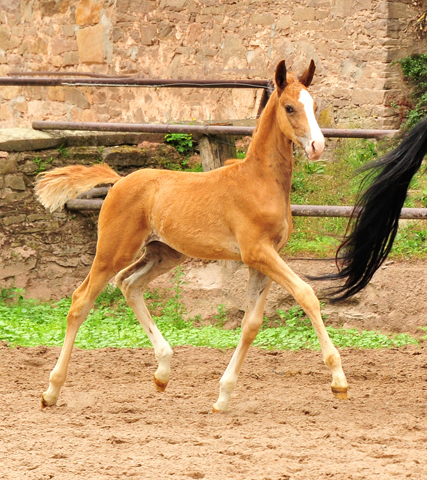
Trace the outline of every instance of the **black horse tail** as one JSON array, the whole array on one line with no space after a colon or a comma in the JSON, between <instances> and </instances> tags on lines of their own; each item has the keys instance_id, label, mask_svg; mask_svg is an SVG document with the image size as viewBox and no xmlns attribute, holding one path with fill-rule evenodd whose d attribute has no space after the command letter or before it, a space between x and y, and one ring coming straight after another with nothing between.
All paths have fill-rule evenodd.
<instances>
[{"instance_id":1,"label":"black horse tail","mask_svg":"<svg viewBox=\"0 0 427 480\"><path fill-rule=\"evenodd\" d=\"M329 275L321 279L344 280L344 284L338 288L331 290L329 295L332 301L344 300L352 296L364 288L387 257L391 249L397 233L399 222L400 213L405 200L411 179L419 169L427 152L427 117L406 133L398 147L379 159L364 166L361 170L371 170L364 181L373 180L371 184L358 198L345 237L336 254L338 273Z\"/></svg>"}]
</instances>

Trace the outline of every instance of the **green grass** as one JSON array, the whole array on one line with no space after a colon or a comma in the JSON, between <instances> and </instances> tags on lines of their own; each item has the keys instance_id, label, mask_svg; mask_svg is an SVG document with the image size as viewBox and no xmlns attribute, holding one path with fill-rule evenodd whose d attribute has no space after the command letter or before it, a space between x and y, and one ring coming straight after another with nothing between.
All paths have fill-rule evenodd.
<instances>
[{"instance_id":1,"label":"green grass","mask_svg":"<svg viewBox=\"0 0 427 480\"><path fill-rule=\"evenodd\" d=\"M0 339L10 346L34 347L39 345L54 346L62 346L66 325L66 317L71 303L71 299L63 299L57 302L43 303L23 298L18 290L3 290L0 296ZM151 343L117 289L103 293L85 322L79 330L75 345L83 349L94 349L107 347L128 348L151 347ZM187 319L184 305L180 301L182 285L181 273L178 269L169 299L163 301L157 292L146 294L147 303L152 311L162 306L160 315L152 315L160 330L171 346L186 345L225 349L237 347L242 329L224 330L217 325L196 326L200 319ZM281 320L277 326L271 327L266 320L253 345L265 349L283 349L287 350L312 349L320 349L319 343L312 327L300 307L293 307L286 311L278 310ZM386 335L378 332L326 327L333 342L339 348L385 348L398 347L408 344L418 344L418 340L406 334ZM218 315L219 325L224 322L225 308L220 306Z\"/></svg>"},{"instance_id":2,"label":"green grass","mask_svg":"<svg viewBox=\"0 0 427 480\"><path fill-rule=\"evenodd\" d=\"M295 159L291 197L291 204L334 205L354 205L356 195L359 191L364 174L356 175L357 170L363 165L373 160L395 146L391 141L376 142L371 140L349 139L344 139L337 142L333 159L325 162L311 162L304 156L297 154ZM346 230L348 219L339 218L293 217L294 229L289 242L284 251L285 255L293 256L326 258L334 256L337 247L340 243ZM398 259L419 258L427 258L427 245L424 240L427 236L427 224L424 220L402 222L390 258ZM420 169L410 185L405 207L427 207L427 175Z\"/></svg>"}]
</instances>

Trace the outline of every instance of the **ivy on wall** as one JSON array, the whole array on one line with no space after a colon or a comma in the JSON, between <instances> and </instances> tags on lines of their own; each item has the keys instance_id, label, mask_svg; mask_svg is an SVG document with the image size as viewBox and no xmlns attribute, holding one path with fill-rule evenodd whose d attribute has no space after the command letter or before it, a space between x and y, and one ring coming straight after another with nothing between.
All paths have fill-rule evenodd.
<instances>
[{"instance_id":1,"label":"ivy on wall","mask_svg":"<svg viewBox=\"0 0 427 480\"><path fill-rule=\"evenodd\" d=\"M405 127L410 128L427 116L427 54L419 54L409 56L399 59L396 63L400 64L404 76L412 90L410 97L410 102L408 103L407 122Z\"/></svg>"}]
</instances>

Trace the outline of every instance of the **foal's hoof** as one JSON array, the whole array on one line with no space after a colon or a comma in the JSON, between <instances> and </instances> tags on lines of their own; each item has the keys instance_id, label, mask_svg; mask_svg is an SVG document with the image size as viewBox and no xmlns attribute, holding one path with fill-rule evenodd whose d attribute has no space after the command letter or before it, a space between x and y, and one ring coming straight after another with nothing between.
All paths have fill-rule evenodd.
<instances>
[{"instance_id":1,"label":"foal's hoof","mask_svg":"<svg viewBox=\"0 0 427 480\"><path fill-rule=\"evenodd\" d=\"M228 405L221 405L221 404L219 401L212 406L212 409L213 413L224 413L227 411L228 407Z\"/></svg>"},{"instance_id":2,"label":"foal's hoof","mask_svg":"<svg viewBox=\"0 0 427 480\"><path fill-rule=\"evenodd\" d=\"M169 382L162 382L159 380L154 376L154 382L156 389L160 392L164 392L167 386L167 383Z\"/></svg>"},{"instance_id":3,"label":"foal's hoof","mask_svg":"<svg viewBox=\"0 0 427 480\"><path fill-rule=\"evenodd\" d=\"M43 394L42 393L41 404L41 408L43 409L47 407L49 407L55 405L56 402L52 403L50 403L45 399L45 395Z\"/></svg>"},{"instance_id":4,"label":"foal's hoof","mask_svg":"<svg viewBox=\"0 0 427 480\"><path fill-rule=\"evenodd\" d=\"M347 398L347 387L331 387L332 392L336 398L340 399L341 400L346 400Z\"/></svg>"},{"instance_id":5,"label":"foal's hoof","mask_svg":"<svg viewBox=\"0 0 427 480\"><path fill-rule=\"evenodd\" d=\"M215 407L215 404L212 408L213 413L217 413L221 414L225 412L221 410L220 410Z\"/></svg>"}]
</instances>

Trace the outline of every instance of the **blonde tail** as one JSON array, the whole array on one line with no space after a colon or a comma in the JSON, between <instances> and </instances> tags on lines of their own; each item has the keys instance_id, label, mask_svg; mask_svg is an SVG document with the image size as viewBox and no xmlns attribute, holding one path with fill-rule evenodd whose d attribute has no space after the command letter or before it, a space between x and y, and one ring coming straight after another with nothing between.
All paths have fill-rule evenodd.
<instances>
[{"instance_id":1,"label":"blonde tail","mask_svg":"<svg viewBox=\"0 0 427 480\"><path fill-rule=\"evenodd\" d=\"M67 201L75 198L80 194L85 192L99 184L113 184L123 178L106 164L101 164L88 167L78 165L58 168L40 175L35 186L35 193L41 204L52 212L63 207Z\"/></svg>"}]
</instances>

